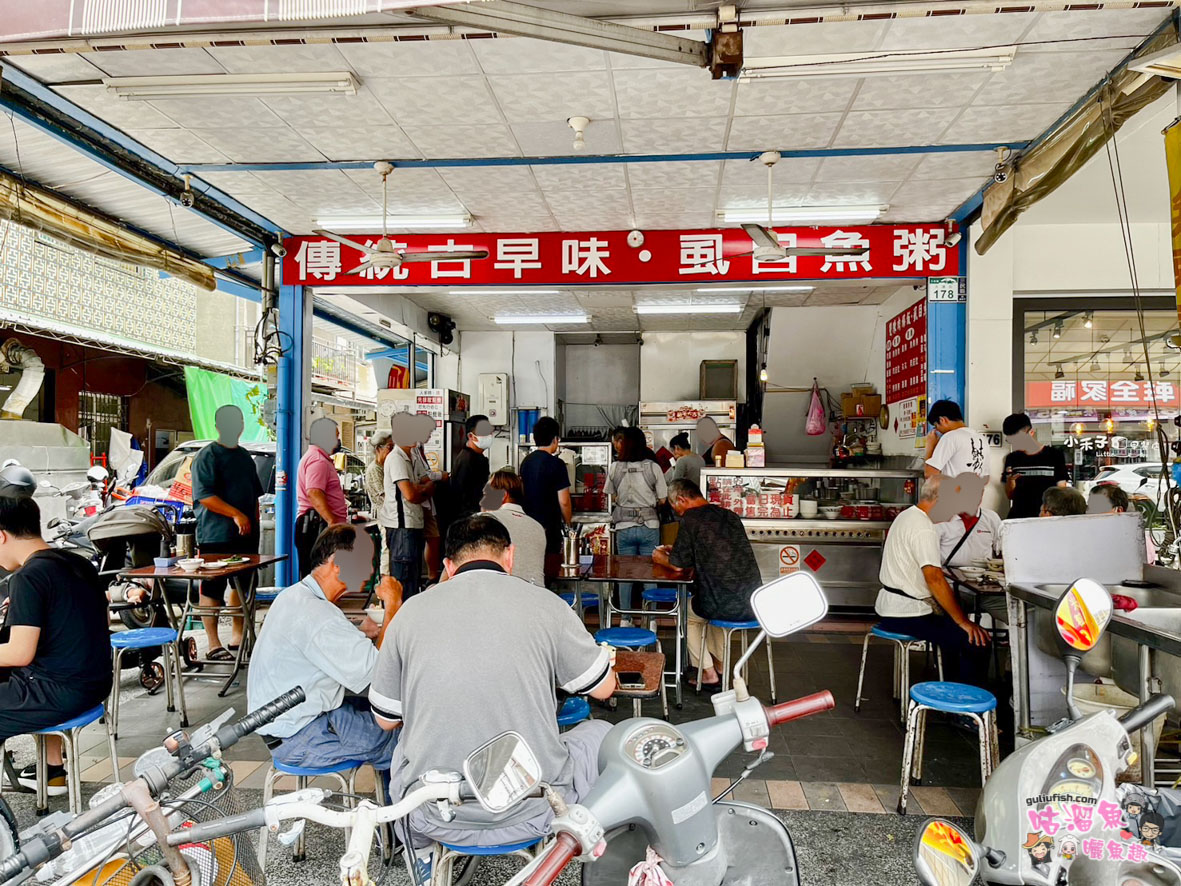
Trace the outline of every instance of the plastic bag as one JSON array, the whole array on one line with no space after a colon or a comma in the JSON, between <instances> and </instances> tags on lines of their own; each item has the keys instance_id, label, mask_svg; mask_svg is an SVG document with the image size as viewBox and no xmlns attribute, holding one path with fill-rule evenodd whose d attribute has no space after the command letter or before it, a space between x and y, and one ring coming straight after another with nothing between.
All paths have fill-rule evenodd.
<instances>
[{"instance_id":1,"label":"plastic bag","mask_svg":"<svg viewBox=\"0 0 1181 886\"><path fill-rule=\"evenodd\" d=\"M661 857L649 846L646 853L646 860L636 865L629 871L628 886L675 886L660 867Z\"/></svg>"},{"instance_id":2,"label":"plastic bag","mask_svg":"<svg viewBox=\"0 0 1181 886\"><path fill-rule=\"evenodd\" d=\"M818 383L814 382L806 425L806 434L812 436L824 435L827 428L827 418L821 400Z\"/></svg>"}]
</instances>

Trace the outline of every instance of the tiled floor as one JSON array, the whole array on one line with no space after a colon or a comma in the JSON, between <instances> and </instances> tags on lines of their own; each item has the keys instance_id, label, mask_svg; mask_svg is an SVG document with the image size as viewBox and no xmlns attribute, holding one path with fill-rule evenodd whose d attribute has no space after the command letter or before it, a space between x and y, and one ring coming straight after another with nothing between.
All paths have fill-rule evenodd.
<instances>
[{"instance_id":1,"label":"tiled floor","mask_svg":"<svg viewBox=\"0 0 1181 886\"><path fill-rule=\"evenodd\" d=\"M735 792L735 797L779 809L892 814L897 802L903 740L898 705L891 697L891 647L871 644L861 711L855 714L853 706L864 626L856 622L834 620L823 624L824 630L776 641L774 650L779 701L827 689L837 698L835 710L781 726L772 736L769 758ZM975 738L930 717L923 786L913 787L907 813L972 816L979 787ZM118 751L125 778L137 755L157 745L169 727L178 724L178 714L165 714L163 692L151 698L139 686L136 670L123 671ZM230 706L245 713L244 685L238 685L225 700L215 697L221 683L190 677L185 684L191 724L204 723ZM241 788L262 788L269 756L260 739L251 736L229 753ZM111 778L102 726L88 727L83 738L83 780L94 786ZM671 709L673 722L685 722L713 715L708 700L687 690L682 710ZM751 758L739 751L723 762L715 774L715 794L740 773ZM770 695L765 655L755 655L749 684L753 694L767 701ZM630 705L622 705L615 712L596 707L593 716L617 721L630 716ZM31 741L17 739L8 744L21 761L31 759ZM372 777L362 772L359 786L369 791ZM655 702L645 702L645 714L657 714ZM919 655L912 664L916 675L922 673Z\"/></svg>"}]
</instances>

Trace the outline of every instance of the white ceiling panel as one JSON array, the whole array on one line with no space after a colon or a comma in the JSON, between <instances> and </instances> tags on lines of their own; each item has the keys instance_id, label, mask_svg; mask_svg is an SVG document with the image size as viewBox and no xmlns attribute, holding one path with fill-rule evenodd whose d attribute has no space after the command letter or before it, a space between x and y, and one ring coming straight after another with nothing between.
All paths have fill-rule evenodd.
<instances>
[{"instance_id":1,"label":"white ceiling panel","mask_svg":"<svg viewBox=\"0 0 1181 886\"><path fill-rule=\"evenodd\" d=\"M409 124L402 127L404 131L424 157L445 158L516 156L520 153L512 134L505 125L433 125Z\"/></svg>"},{"instance_id":2,"label":"white ceiling panel","mask_svg":"<svg viewBox=\"0 0 1181 886\"><path fill-rule=\"evenodd\" d=\"M573 151L574 133L564 120L545 123L516 124L510 127L524 156L570 155ZM615 120L591 121L584 134L586 154L614 154L623 152L618 126Z\"/></svg>"},{"instance_id":3,"label":"white ceiling panel","mask_svg":"<svg viewBox=\"0 0 1181 886\"><path fill-rule=\"evenodd\" d=\"M914 180L929 180L963 178L971 176L986 177L992 174L997 158L993 152L961 152L941 154L932 154L923 156L913 174Z\"/></svg>"},{"instance_id":4,"label":"white ceiling panel","mask_svg":"<svg viewBox=\"0 0 1181 886\"><path fill-rule=\"evenodd\" d=\"M786 148L796 149L825 147L829 145L842 119L842 113L806 114L775 116L743 117L734 118L727 144L728 149L762 151Z\"/></svg>"},{"instance_id":5,"label":"white ceiling panel","mask_svg":"<svg viewBox=\"0 0 1181 886\"><path fill-rule=\"evenodd\" d=\"M254 174L247 172L202 172L200 178L215 187L237 198L264 196L274 197L278 194L273 187Z\"/></svg>"},{"instance_id":6,"label":"white ceiling panel","mask_svg":"<svg viewBox=\"0 0 1181 886\"><path fill-rule=\"evenodd\" d=\"M108 93L105 86L100 85L60 86L56 91L69 100L114 126L123 129L138 129L175 128L179 124L154 108L149 103L124 101Z\"/></svg>"},{"instance_id":7,"label":"white ceiling panel","mask_svg":"<svg viewBox=\"0 0 1181 886\"><path fill-rule=\"evenodd\" d=\"M895 191L890 202L892 211L899 206L903 207L921 204L935 208L935 213L923 219L930 221L944 218L970 196L981 188L985 182L978 178L966 178L964 179L949 179L934 181L905 183Z\"/></svg>"},{"instance_id":8,"label":"white ceiling panel","mask_svg":"<svg viewBox=\"0 0 1181 886\"><path fill-rule=\"evenodd\" d=\"M637 190L632 192L632 200L637 216L642 216L646 218L661 217L668 219L682 212L711 212L714 206L715 192L714 187L699 188L656 190ZM674 227L666 222L665 227Z\"/></svg>"},{"instance_id":9,"label":"white ceiling panel","mask_svg":"<svg viewBox=\"0 0 1181 886\"><path fill-rule=\"evenodd\" d=\"M506 119L511 123L527 123L563 121L574 115L586 116L592 120L615 117L615 107L609 72L603 70L551 73L541 78L533 74L503 75L488 76L488 81Z\"/></svg>"},{"instance_id":10,"label":"white ceiling panel","mask_svg":"<svg viewBox=\"0 0 1181 886\"><path fill-rule=\"evenodd\" d=\"M325 157L294 131L284 127L263 127L257 128L241 127L236 128L202 129L192 130L196 135L216 149L222 152L233 162L245 163L305 161L323 161Z\"/></svg>"},{"instance_id":11,"label":"white ceiling panel","mask_svg":"<svg viewBox=\"0 0 1181 886\"><path fill-rule=\"evenodd\" d=\"M613 76L619 116L623 118L712 117L729 115L736 80L712 80L708 71L681 66L674 70L640 70L614 71ZM581 96L575 106L581 107Z\"/></svg>"},{"instance_id":12,"label":"white ceiling panel","mask_svg":"<svg viewBox=\"0 0 1181 886\"><path fill-rule=\"evenodd\" d=\"M844 203L857 205L872 204L889 204L894 193L899 189L900 181L875 181L873 182L846 182L842 183L826 182L814 184L808 192L806 203L812 205L838 205Z\"/></svg>"},{"instance_id":13,"label":"white ceiling panel","mask_svg":"<svg viewBox=\"0 0 1181 886\"><path fill-rule=\"evenodd\" d=\"M186 130L178 128L168 129L129 130L127 134L163 156L177 163L225 163L228 158L221 152Z\"/></svg>"},{"instance_id":14,"label":"white ceiling panel","mask_svg":"<svg viewBox=\"0 0 1181 886\"><path fill-rule=\"evenodd\" d=\"M716 118L631 120L621 121L624 150L629 153L652 154L704 151L718 151L723 149L727 122L725 116Z\"/></svg>"},{"instance_id":15,"label":"white ceiling panel","mask_svg":"<svg viewBox=\"0 0 1181 886\"><path fill-rule=\"evenodd\" d=\"M77 53L55 53L49 54L14 56L5 59L5 63L12 63L27 73L47 83L56 83L73 80L94 80L102 77L104 73Z\"/></svg>"},{"instance_id":16,"label":"white ceiling panel","mask_svg":"<svg viewBox=\"0 0 1181 886\"><path fill-rule=\"evenodd\" d=\"M553 231L559 229L551 213L547 212L527 213L517 212L510 209L503 209L497 212L476 217L476 225L479 230L489 232L538 232Z\"/></svg>"},{"instance_id":17,"label":"white ceiling panel","mask_svg":"<svg viewBox=\"0 0 1181 886\"><path fill-rule=\"evenodd\" d=\"M545 193L545 201L561 228L567 230L614 230L630 228L634 224L631 202L625 190L610 190L590 196L586 191L550 192Z\"/></svg>"},{"instance_id":18,"label":"white ceiling panel","mask_svg":"<svg viewBox=\"0 0 1181 886\"><path fill-rule=\"evenodd\" d=\"M277 192L293 199L310 198L321 200L337 196L350 201L354 201L367 194L356 182L343 172L338 170L307 170L305 171L283 171L259 173L261 180Z\"/></svg>"},{"instance_id":19,"label":"white ceiling panel","mask_svg":"<svg viewBox=\"0 0 1181 886\"><path fill-rule=\"evenodd\" d=\"M158 76L226 73L224 69L205 49L191 48L171 48L158 50L110 51L83 53L82 57L104 72L108 76Z\"/></svg>"},{"instance_id":20,"label":"white ceiling panel","mask_svg":"<svg viewBox=\"0 0 1181 886\"><path fill-rule=\"evenodd\" d=\"M349 65L336 46L319 44L272 46L212 47L205 51L227 72L238 74L284 73L293 72L307 73L340 71L349 69Z\"/></svg>"},{"instance_id":21,"label":"white ceiling panel","mask_svg":"<svg viewBox=\"0 0 1181 886\"><path fill-rule=\"evenodd\" d=\"M637 207L635 211L635 223L638 228L671 229L711 228L717 226L716 214L710 209L687 209L671 212L642 210ZM655 192L635 192L639 194L646 194ZM633 195L633 205L637 200Z\"/></svg>"},{"instance_id":22,"label":"white ceiling panel","mask_svg":"<svg viewBox=\"0 0 1181 886\"><path fill-rule=\"evenodd\" d=\"M470 41L483 72L490 74L549 73L606 69L606 55L603 51L525 38L504 38Z\"/></svg>"},{"instance_id":23,"label":"white ceiling panel","mask_svg":"<svg viewBox=\"0 0 1181 886\"><path fill-rule=\"evenodd\" d=\"M936 142L945 144L966 144L1021 141L1031 139L1040 134L1072 105L1066 103L1052 104L1034 104L1015 106L975 106L966 108Z\"/></svg>"},{"instance_id":24,"label":"white ceiling panel","mask_svg":"<svg viewBox=\"0 0 1181 886\"><path fill-rule=\"evenodd\" d=\"M937 75L923 74L866 77L861 82L861 87L852 108L859 111L901 109L918 109L932 107L959 107L971 100L991 76L986 72L949 72Z\"/></svg>"},{"instance_id":25,"label":"white ceiling panel","mask_svg":"<svg viewBox=\"0 0 1181 886\"><path fill-rule=\"evenodd\" d=\"M538 184L547 195L552 191L606 191L624 189L629 185L625 164L619 163L605 164L532 166L534 176Z\"/></svg>"},{"instance_id":26,"label":"white ceiling panel","mask_svg":"<svg viewBox=\"0 0 1181 886\"><path fill-rule=\"evenodd\" d=\"M389 178L389 194L392 207L395 200L404 198L412 201L435 200L443 198L454 199L453 193L448 185L434 169L424 168L397 168ZM377 172L371 169L347 170L342 172L359 189L377 201L381 200L381 179ZM267 177L267 173L258 173L259 176Z\"/></svg>"},{"instance_id":27,"label":"white ceiling panel","mask_svg":"<svg viewBox=\"0 0 1181 886\"><path fill-rule=\"evenodd\" d=\"M914 50L966 48L1011 44L1019 40L1035 19L1035 13L1006 13L1002 14L974 14L955 16L917 17L899 18L891 21L879 50Z\"/></svg>"},{"instance_id":28,"label":"white ceiling panel","mask_svg":"<svg viewBox=\"0 0 1181 886\"><path fill-rule=\"evenodd\" d=\"M481 206L481 212L486 204L499 203L507 209L511 208L513 200L518 196L537 197L539 193L536 181L530 168L522 166L484 167L457 167L438 170L442 179L464 202Z\"/></svg>"},{"instance_id":29,"label":"white ceiling panel","mask_svg":"<svg viewBox=\"0 0 1181 886\"><path fill-rule=\"evenodd\" d=\"M760 26L748 29L744 32L744 53L747 58L772 57L864 51L875 49L879 44L887 28L887 22L862 22L858 21L791 25L787 26Z\"/></svg>"},{"instance_id":30,"label":"white ceiling panel","mask_svg":"<svg viewBox=\"0 0 1181 886\"><path fill-rule=\"evenodd\" d=\"M767 178L766 167L755 160L727 160L724 165L723 182L724 187L762 187L765 192ZM792 183L810 182L815 178L822 161L818 158L783 158L774 166L774 179L777 190L781 185Z\"/></svg>"},{"instance_id":31,"label":"white ceiling panel","mask_svg":"<svg viewBox=\"0 0 1181 886\"><path fill-rule=\"evenodd\" d=\"M1039 46L1036 51L1093 49L1132 48L1144 37L1156 29L1171 13L1162 9L1106 9L1100 10L1043 12L1022 39L1028 42L1063 41ZM1088 39L1118 34L1117 39L1083 43L1066 42L1070 39Z\"/></svg>"},{"instance_id":32,"label":"white ceiling panel","mask_svg":"<svg viewBox=\"0 0 1181 886\"><path fill-rule=\"evenodd\" d=\"M375 126L394 123L377 97L363 89L355 95L323 95L269 96L262 100L266 106L293 128L314 127L322 128L331 127L343 129L358 126Z\"/></svg>"},{"instance_id":33,"label":"white ceiling panel","mask_svg":"<svg viewBox=\"0 0 1181 886\"><path fill-rule=\"evenodd\" d=\"M365 82L366 89L380 101L392 118L400 124L472 124L501 123L503 118L482 75L387 78L368 78Z\"/></svg>"},{"instance_id":34,"label":"white ceiling panel","mask_svg":"<svg viewBox=\"0 0 1181 886\"><path fill-rule=\"evenodd\" d=\"M356 74L363 79L371 77L398 78L437 73L451 75L480 72L469 41L457 40L451 41L398 42L338 45L338 50Z\"/></svg>"},{"instance_id":35,"label":"white ceiling panel","mask_svg":"<svg viewBox=\"0 0 1181 886\"><path fill-rule=\"evenodd\" d=\"M285 122L258 99L244 96L217 96L162 100L150 102L123 102L119 99L112 99L127 105L146 105L175 121L176 125L194 129L207 129L218 128L231 129L244 127L261 128L285 127ZM138 126L135 128L152 128L149 126Z\"/></svg>"},{"instance_id":36,"label":"white ceiling panel","mask_svg":"<svg viewBox=\"0 0 1181 886\"><path fill-rule=\"evenodd\" d=\"M735 186L723 185L718 201L718 209L764 209L767 204L767 193L765 183L762 187L754 186ZM782 183L776 182L774 202L775 206L791 206L803 204L811 189L811 185L804 183Z\"/></svg>"},{"instance_id":37,"label":"white ceiling panel","mask_svg":"<svg viewBox=\"0 0 1181 886\"><path fill-rule=\"evenodd\" d=\"M910 154L845 157L832 157L824 159L821 163L815 179L819 183L849 182L901 181L907 178L919 163L922 155ZM778 164L775 172L779 174Z\"/></svg>"},{"instance_id":38,"label":"white ceiling panel","mask_svg":"<svg viewBox=\"0 0 1181 886\"><path fill-rule=\"evenodd\" d=\"M844 112L848 108L860 81L854 78L786 78L754 80L738 83L735 116L766 116L807 113Z\"/></svg>"},{"instance_id":39,"label":"white ceiling panel","mask_svg":"<svg viewBox=\"0 0 1181 886\"><path fill-rule=\"evenodd\" d=\"M854 111L847 115L833 143L836 147L875 146L901 146L936 143L940 135L957 116L958 108L922 108L918 109L887 111Z\"/></svg>"},{"instance_id":40,"label":"white ceiling panel","mask_svg":"<svg viewBox=\"0 0 1181 886\"><path fill-rule=\"evenodd\" d=\"M345 127L299 127L299 133L313 147L327 158L334 161L365 160L376 157L403 158L414 157L417 153L414 145L396 125L343 128Z\"/></svg>"},{"instance_id":41,"label":"white ceiling panel","mask_svg":"<svg viewBox=\"0 0 1181 886\"><path fill-rule=\"evenodd\" d=\"M1078 52L1031 52L1021 49L1008 68L993 75L987 84L973 100L973 105L1002 105L1042 103L1055 101L1072 102L1088 90L1122 59L1126 52L1118 50Z\"/></svg>"},{"instance_id":42,"label":"white ceiling panel","mask_svg":"<svg viewBox=\"0 0 1181 886\"><path fill-rule=\"evenodd\" d=\"M722 161L702 161L700 162L663 162L628 164L628 179L630 186L634 189L657 188L661 189L680 188L695 188L716 187L722 167Z\"/></svg>"}]
</instances>

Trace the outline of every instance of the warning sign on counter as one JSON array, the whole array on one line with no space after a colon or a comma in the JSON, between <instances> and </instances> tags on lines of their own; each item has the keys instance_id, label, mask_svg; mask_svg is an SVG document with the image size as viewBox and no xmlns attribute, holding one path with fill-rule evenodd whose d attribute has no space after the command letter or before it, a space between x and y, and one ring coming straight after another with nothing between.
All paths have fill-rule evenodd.
<instances>
[{"instance_id":1,"label":"warning sign on counter","mask_svg":"<svg viewBox=\"0 0 1181 886\"><path fill-rule=\"evenodd\" d=\"M783 575L798 571L801 558L801 554L799 546L795 545L786 545L781 548L779 555L780 566L779 573Z\"/></svg>"}]
</instances>

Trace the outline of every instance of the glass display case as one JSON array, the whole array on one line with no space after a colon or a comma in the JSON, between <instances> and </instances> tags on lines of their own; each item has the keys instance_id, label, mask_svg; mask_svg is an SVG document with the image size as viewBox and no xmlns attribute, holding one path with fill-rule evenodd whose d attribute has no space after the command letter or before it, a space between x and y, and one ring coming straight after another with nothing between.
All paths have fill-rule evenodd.
<instances>
[{"instance_id":1,"label":"glass display case","mask_svg":"<svg viewBox=\"0 0 1181 886\"><path fill-rule=\"evenodd\" d=\"M575 522L604 521L609 519L611 503L606 491L607 472L615 457L610 442L571 442L561 441L557 455L566 463L571 482L571 494ZM520 463L536 447L525 444L518 444L516 464L519 470Z\"/></svg>"}]
</instances>

